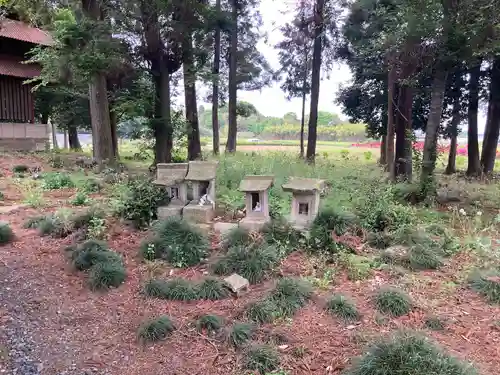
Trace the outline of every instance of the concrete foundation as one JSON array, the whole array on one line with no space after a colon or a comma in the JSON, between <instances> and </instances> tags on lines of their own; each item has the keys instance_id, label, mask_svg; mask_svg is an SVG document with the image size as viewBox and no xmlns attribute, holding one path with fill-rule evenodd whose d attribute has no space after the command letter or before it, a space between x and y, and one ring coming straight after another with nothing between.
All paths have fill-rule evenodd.
<instances>
[{"instance_id":1,"label":"concrete foundation","mask_svg":"<svg viewBox=\"0 0 500 375\"><path fill-rule=\"evenodd\" d=\"M258 232L262 230L262 229L266 224L270 222L270 218L260 218L250 217L246 217L239 221L239 227L240 227L250 232Z\"/></svg>"},{"instance_id":2,"label":"concrete foundation","mask_svg":"<svg viewBox=\"0 0 500 375\"><path fill-rule=\"evenodd\" d=\"M182 212L183 218L187 221L194 223L202 224L206 224L211 223L215 215L215 212L212 205L205 205L201 206L196 202L192 202L183 208Z\"/></svg>"},{"instance_id":3,"label":"concrete foundation","mask_svg":"<svg viewBox=\"0 0 500 375\"><path fill-rule=\"evenodd\" d=\"M168 206L164 206L158 207L158 209L157 213L158 219L163 220L173 217L181 218L182 214L183 206L170 205Z\"/></svg>"}]
</instances>

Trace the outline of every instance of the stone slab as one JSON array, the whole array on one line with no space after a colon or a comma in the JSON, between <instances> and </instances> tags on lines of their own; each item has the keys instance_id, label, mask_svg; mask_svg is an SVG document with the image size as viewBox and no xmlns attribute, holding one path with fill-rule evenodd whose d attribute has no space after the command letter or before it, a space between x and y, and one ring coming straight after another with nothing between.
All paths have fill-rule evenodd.
<instances>
[{"instance_id":1,"label":"stone slab","mask_svg":"<svg viewBox=\"0 0 500 375\"><path fill-rule=\"evenodd\" d=\"M220 222L218 222L213 225L213 227L214 231L219 233L223 235L225 235L232 231L234 229L238 227L238 223Z\"/></svg>"},{"instance_id":2,"label":"stone slab","mask_svg":"<svg viewBox=\"0 0 500 375\"><path fill-rule=\"evenodd\" d=\"M167 219L173 217L182 217L182 214L183 206L173 205L171 206L162 206L158 207L158 209L157 213L158 219L162 220Z\"/></svg>"},{"instance_id":3,"label":"stone slab","mask_svg":"<svg viewBox=\"0 0 500 375\"><path fill-rule=\"evenodd\" d=\"M213 207L210 205L199 206L197 203L191 203L184 207L182 211L183 218L187 221L194 223L202 224L206 224L211 223L214 217L215 213Z\"/></svg>"},{"instance_id":4,"label":"stone slab","mask_svg":"<svg viewBox=\"0 0 500 375\"><path fill-rule=\"evenodd\" d=\"M250 232L257 232L262 230L265 225L269 222L270 222L270 219L260 218L255 218L247 217L240 220L238 226Z\"/></svg>"},{"instance_id":5,"label":"stone slab","mask_svg":"<svg viewBox=\"0 0 500 375\"><path fill-rule=\"evenodd\" d=\"M232 292L236 294L236 296L240 296L249 289L249 281L245 278L235 273L225 278L224 281L229 287Z\"/></svg>"}]
</instances>

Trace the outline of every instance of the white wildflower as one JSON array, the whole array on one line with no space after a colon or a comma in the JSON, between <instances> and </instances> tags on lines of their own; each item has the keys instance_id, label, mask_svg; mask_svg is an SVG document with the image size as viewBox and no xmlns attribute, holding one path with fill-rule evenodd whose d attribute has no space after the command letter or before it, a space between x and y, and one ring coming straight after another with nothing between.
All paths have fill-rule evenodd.
<instances>
[{"instance_id":1,"label":"white wildflower","mask_svg":"<svg viewBox=\"0 0 500 375\"><path fill-rule=\"evenodd\" d=\"M466 212L462 207L459 211L460 214L464 216L468 215L467 214Z\"/></svg>"},{"instance_id":2,"label":"white wildflower","mask_svg":"<svg viewBox=\"0 0 500 375\"><path fill-rule=\"evenodd\" d=\"M478 217L482 216L482 212L480 211L479 210L476 214Z\"/></svg>"}]
</instances>

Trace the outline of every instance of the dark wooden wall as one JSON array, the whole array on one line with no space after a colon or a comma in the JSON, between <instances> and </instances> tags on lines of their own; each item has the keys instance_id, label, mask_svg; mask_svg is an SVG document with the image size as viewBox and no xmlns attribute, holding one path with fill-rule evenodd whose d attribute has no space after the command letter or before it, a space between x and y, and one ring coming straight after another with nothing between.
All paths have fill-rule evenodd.
<instances>
[{"instance_id":1,"label":"dark wooden wall","mask_svg":"<svg viewBox=\"0 0 500 375\"><path fill-rule=\"evenodd\" d=\"M34 107L33 96L30 85L23 84L24 79L20 78L0 75L0 122L33 123L34 121Z\"/></svg>"}]
</instances>

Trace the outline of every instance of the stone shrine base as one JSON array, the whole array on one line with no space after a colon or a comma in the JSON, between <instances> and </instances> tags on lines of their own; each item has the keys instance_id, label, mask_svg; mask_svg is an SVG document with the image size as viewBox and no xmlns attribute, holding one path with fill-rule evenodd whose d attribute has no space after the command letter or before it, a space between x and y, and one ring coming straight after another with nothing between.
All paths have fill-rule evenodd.
<instances>
[{"instance_id":1,"label":"stone shrine base","mask_svg":"<svg viewBox=\"0 0 500 375\"><path fill-rule=\"evenodd\" d=\"M162 206L158 207L157 215L159 220L169 219L167 218L176 217L181 218L182 214L183 206L179 205L171 205L167 206Z\"/></svg>"},{"instance_id":2,"label":"stone shrine base","mask_svg":"<svg viewBox=\"0 0 500 375\"><path fill-rule=\"evenodd\" d=\"M270 219L255 218L247 217L240 220L239 225L242 228L250 232L257 232L261 230L269 221L270 223Z\"/></svg>"},{"instance_id":3,"label":"stone shrine base","mask_svg":"<svg viewBox=\"0 0 500 375\"><path fill-rule=\"evenodd\" d=\"M213 219L215 214L212 205L207 205L201 206L196 203L191 203L183 208L182 213L184 219L189 222L203 224L207 224L211 223Z\"/></svg>"}]
</instances>

